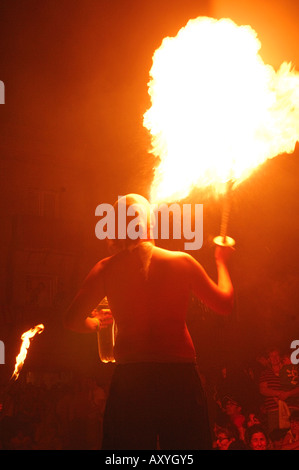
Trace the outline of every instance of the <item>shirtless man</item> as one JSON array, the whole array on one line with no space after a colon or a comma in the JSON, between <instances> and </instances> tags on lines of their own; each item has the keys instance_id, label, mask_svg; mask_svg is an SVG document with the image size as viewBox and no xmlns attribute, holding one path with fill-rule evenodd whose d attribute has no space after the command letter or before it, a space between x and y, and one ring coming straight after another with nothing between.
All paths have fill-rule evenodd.
<instances>
[{"instance_id":1,"label":"shirtless man","mask_svg":"<svg viewBox=\"0 0 299 470\"><path fill-rule=\"evenodd\" d=\"M117 334L114 353L117 364L112 381L106 407L103 449L155 449L158 436L160 449L205 449L211 446L205 400L196 368L195 350L186 325L186 316L191 292L217 313L225 315L231 312L233 305L233 289L227 265L232 249L225 247L217 247L215 254L218 276L217 284L208 276L200 264L191 256L182 252L173 252L156 247L150 237L150 225L147 221L147 240L114 240L115 254L100 261L92 270L66 313L65 321L68 328L81 332L97 331L99 320L88 316L103 297L107 296L112 314L117 326ZM128 195L116 202L115 211L123 202L127 207L135 203L142 204L150 213L150 206L147 200L137 195Z\"/></svg>"}]
</instances>

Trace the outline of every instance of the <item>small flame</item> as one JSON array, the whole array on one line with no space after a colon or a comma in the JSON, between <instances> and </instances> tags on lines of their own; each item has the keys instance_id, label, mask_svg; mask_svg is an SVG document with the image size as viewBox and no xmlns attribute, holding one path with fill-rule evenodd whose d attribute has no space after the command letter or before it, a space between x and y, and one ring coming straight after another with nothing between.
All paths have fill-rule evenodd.
<instances>
[{"instance_id":1,"label":"small flame","mask_svg":"<svg viewBox=\"0 0 299 470\"><path fill-rule=\"evenodd\" d=\"M277 73L271 65L266 65L258 53L261 45L256 32L249 26L239 26L229 19L218 19L199 17L188 22L175 37L164 39L159 49L155 51L150 75L149 90L152 105L144 115L144 126L151 132L152 144L151 153L159 158L151 190L151 202L178 200L187 197L193 187L210 188L217 194L225 193L228 180L238 184L251 175L255 168L267 160L285 152L292 153L299 138L299 73L293 70L291 64L283 63Z\"/></svg>"},{"instance_id":2,"label":"small flame","mask_svg":"<svg viewBox=\"0 0 299 470\"><path fill-rule=\"evenodd\" d=\"M44 329L44 324L40 324L23 333L21 337L22 343L20 350L20 352L16 358L16 362L14 371L11 378L18 379L20 371L22 368L24 364L27 355L28 349L30 346L30 340L37 334L38 334L42 333Z\"/></svg>"}]
</instances>

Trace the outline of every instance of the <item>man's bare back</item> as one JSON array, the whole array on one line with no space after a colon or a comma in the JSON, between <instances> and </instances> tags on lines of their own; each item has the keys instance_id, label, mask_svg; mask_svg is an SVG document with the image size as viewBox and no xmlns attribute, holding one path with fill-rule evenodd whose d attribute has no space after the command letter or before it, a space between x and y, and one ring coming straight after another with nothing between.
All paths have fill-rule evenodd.
<instances>
[{"instance_id":1,"label":"man's bare back","mask_svg":"<svg viewBox=\"0 0 299 470\"><path fill-rule=\"evenodd\" d=\"M232 305L232 293L229 287L222 290L214 283L195 259L186 253L169 251L155 246L150 242L141 242L134 249L122 251L99 262L92 270L69 310L69 317L73 323L69 325L72 329L82 331L92 329L92 319L86 317L105 295L108 299L110 308L117 325L117 339L115 347L115 357L118 363L132 362L192 362L196 359L192 341L186 326L186 316L191 292L219 313L228 313Z\"/></svg>"}]
</instances>

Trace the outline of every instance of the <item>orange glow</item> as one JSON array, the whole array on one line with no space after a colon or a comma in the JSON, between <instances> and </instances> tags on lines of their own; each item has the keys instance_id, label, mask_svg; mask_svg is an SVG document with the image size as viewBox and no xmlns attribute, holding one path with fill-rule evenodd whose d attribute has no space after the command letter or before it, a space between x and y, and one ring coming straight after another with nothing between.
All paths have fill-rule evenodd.
<instances>
[{"instance_id":1,"label":"orange glow","mask_svg":"<svg viewBox=\"0 0 299 470\"><path fill-rule=\"evenodd\" d=\"M256 168L267 160L285 152L292 153L299 138L299 73L292 69L291 64L283 63L277 73L271 65L266 65L259 54L261 46L256 33L250 26L237 26L231 19L216 19L201 17L190 21L178 33L176 37L164 39L159 49L155 51L150 75L149 92L152 107L144 114L144 126L150 131L152 139L152 153L159 158L151 190L151 202L179 200L185 198L195 186L210 189L217 194L225 193L228 181L237 185L249 177Z\"/></svg>"},{"instance_id":2,"label":"orange glow","mask_svg":"<svg viewBox=\"0 0 299 470\"><path fill-rule=\"evenodd\" d=\"M43 324L39 324L33 328L23 333L21 337L22 343L20 350L20 352L16 358L16 362L14 371L12 375L12 379L13 377L16 381L18 379L20 371L22 368L24 364L27 355L28 349L30 346L30 339L32 339L36 334L40 334L44 330L44 326Z\"/></svg>"}]
</instances>

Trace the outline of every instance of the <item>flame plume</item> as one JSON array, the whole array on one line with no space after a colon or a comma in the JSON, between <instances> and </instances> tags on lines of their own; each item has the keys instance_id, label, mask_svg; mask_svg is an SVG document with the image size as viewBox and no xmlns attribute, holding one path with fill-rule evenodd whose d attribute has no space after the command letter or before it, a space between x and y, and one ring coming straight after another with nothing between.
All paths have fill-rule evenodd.
<instances>
[{"instance_id":1,"label":"flame plume","mask_svg":"<svg viewBox=\"0 0 299 470\"><path fill-rule=\"evenodd\" d=\"M44 324L40 324L23 333L21 337L22 343L19 354L16 358L16 362L14 371L11 378L18 379L20 371L22 368L24 364L27 355L28 349L30 346L30 340L37 334L38 334L42 333L44 329Z\"/></svg>"},{"instance_id":2,"label":"flame plume","mask_svg":"<svg viewBox=\"0 0 299 470\"><path fill-rule=\"evenodd\" d=\"M144 126L150 131L152 144L151 152L159 158L151 190L151 202L179 200L185 198L195 186L210 189L217 194L225 193L228 181L233 181L237 185L252 174L255 169L265 161L285 152L292 153L299 138L299 73L292 69L291 64L283 63L277 72L271 66L264 63L259 53L261 45L256 32L249 26L238 26L230 19L217 20L212 18L201 17L189 21L178 33L176 37L165 38L154 54L148 91L151 99L151 106L144 115Z\"/></svg>"}]
</instances>

